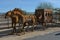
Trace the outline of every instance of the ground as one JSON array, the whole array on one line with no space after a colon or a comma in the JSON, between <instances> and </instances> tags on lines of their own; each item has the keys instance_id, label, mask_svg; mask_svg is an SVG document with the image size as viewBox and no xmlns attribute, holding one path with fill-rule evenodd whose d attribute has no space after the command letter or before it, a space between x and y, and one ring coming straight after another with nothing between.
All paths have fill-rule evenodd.
<instances>
[{"instance_id":1,"label":"ground","mask_svg":"<svg viewBox=\"0 0 60 40\"><path fill-rule=\"evenodd\" d=\"M55 27L53 28L49 28L44 31L37 31L39 30L32 32L27 32L23 35L19 36L15 35L6 35L11 31L7 31L11 29L8 29L0 30L0 40L59 40L60 38L60 36L58 36L59 31L60 33L60 28L59 27Z\"/></svg>"}]
</instances>

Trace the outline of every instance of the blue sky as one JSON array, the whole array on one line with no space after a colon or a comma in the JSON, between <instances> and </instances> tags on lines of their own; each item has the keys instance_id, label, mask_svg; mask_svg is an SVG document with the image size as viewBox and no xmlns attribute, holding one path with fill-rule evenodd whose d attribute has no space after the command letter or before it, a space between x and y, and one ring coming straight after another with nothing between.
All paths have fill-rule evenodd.
<instances>
[{"instance_id":1,"label":"blue sky","mask_svg":"<svg viewBox=\"0 0 60 40\"><path fill-rule=\"evenodd\" d=\"M40 4L40 3L45 2L51 3L54 7L60 8L60 0L0 0L0 12L6 12L15 8L19 8L28 12L34 12L36 7Z\"/></svg>"}]
</instances>

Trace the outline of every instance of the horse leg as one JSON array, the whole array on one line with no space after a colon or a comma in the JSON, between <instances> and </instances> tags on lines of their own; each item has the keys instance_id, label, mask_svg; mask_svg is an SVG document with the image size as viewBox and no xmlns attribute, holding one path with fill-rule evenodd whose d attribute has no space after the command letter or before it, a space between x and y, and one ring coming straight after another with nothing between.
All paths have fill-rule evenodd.
<instances>
[{"instance_id":1,"label":"horse leg","mask_svg":"<svg viewBox=\"0 0 60 40\"><path fill-rule=\"evenodd\" d=\"M16 27L16 23L14 23L14 27L13 28L15 33L17 34Z\"/></svg>"},{"instance_id":2,"label":"horse leg","mask_svg":"<svg viewBox=\"0 0 60 40\"><path fill-rule=\"evenodd\" d=\"M34 29L34 23L32 21L31 26L31 30L33 33Z\"/></svg>"},{"instance_id":3,"label":"horse leg","mask_svg":"<svg viewBox=\"0 0 60 40\"><path fill-rule=\"evenodd\" d=\"M19 21L19 33L21 33L21 26Z\"/></svg>"},{"instance_id":4,"label":"horse leg","mask_svg":"<svg viewBox=\"0 0 60 40\"><path fill-rule=\"evenodd\" d=\"M21 34L25 34L25 30L23 25L21 25L21 27L19 29L20 34L19 32L18 35L19 37Z\"/></svg>"},{"instance_id":5,"label":"horse leg","mask_svg":"<svg viewBox=\"0 0 60 40\"><path fill-rule=\"evenodd\" d=\"M32 28L31 30L33 33L34 29L34 25L32 25Z\"/></svg>"},{"instance_id":6,"label":"horse leg","mask_svg":"<svg viewBox=\"0 0 60 40\"><path fill-rule=\"evenodd\" d=\"M21 30L25 35L25 29L23 25L22 24L22 28Z\"/></svg>"},{"instance_id":7,"label":"horse leg","mask_svg":"<svg viewBox=\"0 0 60 40\"><path fill-rule=\"evenodd\" d=\"M12 27L13 29L11 33L12 35L14 33L13 22L12 23Z\"/></svg>"}]
</instances>

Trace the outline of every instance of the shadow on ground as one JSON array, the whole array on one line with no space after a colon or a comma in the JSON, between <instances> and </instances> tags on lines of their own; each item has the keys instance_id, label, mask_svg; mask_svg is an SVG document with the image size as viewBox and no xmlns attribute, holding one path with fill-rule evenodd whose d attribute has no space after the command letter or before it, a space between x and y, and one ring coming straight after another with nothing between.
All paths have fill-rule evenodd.
<instances>
[{"instance_id":1,"label":"shadow on ground","mask_svg":"<svg viewBox=\"0 0 60 40\"><path fill-rule=\"evenodd\" d=\"M11 35L10 33L12 32L12 29L10 29L12 27L9 28L7 26L6 28L4 27L2 28L0 28L0 30L7 29L9 29L9 30L0 31L0 38L8 36L12 36ZM36 31L38 31L43 27L39 26L33 29ZM19 29L17 29L17 32L19 32Z\"/></svg>"},{"instance_id":2,"label":"shadow on ground","mask_svg":"<svg viewBox=\"0 0 60 40\"><path fill-rule=\"evenodd\" d=\"M0 38L8 36L16 36L14 34L10 34L12 33L12 29L8 30L0 31ZM17 34L19 31L18 30L20 29L17 29Z\"/></svg>"},{"instance_id":3,"label":"shadow on ground","mask_svg":"<svg viewBox=\"0 0 60 40\"><path fill-rule=\"evenodd\" d=\"M60 31L59 31L55 32L43 35L36 36L24 39L22 40L60 40L60 36L56 36L56 35L60 35L60 32L59 34Z\"/></svg>"},{"instance_id":4,"label":"shadow on ground","mask_svg":"<svg viewBox=\"0 0 60 40\"><path fill-rule=\"evenodd\" d=\"M58 33L54 35L56 35L56 36L60 35L60 33Z\"/></svg>"},{"instance_id":5,"label":"shadow on ground","mask_svg":"<svg viewBox=\"0 0 60 40\"><path fill-rule=\"evenodd\" d=\"M9 34L10 34L12 30L7 30L5 31L1 31L0 34L0 38L5 36L9 36Z\"/></svg>"}]
</instances>

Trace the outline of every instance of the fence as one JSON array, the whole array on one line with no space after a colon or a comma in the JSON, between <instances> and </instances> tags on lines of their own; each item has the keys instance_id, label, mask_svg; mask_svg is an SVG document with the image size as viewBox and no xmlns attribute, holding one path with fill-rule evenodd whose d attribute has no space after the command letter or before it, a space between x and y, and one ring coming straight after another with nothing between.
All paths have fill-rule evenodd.
<instances>
[{"instance_id":1,"label":"fence","mask_svg":"<svg viewBox=\"0 0 60 40\"><path fill-rule=\"evenodd\" d=\"M0 15L0 29L2 29L6 28L11 27L11 19L9 18L5 19L4 16L5 15Z\"/></svg>"},{"instance_id":2,"label":"fence","mask_svg":"<svg viewBox=\"0 0 60 40\"><path fill-rule=\"evenodd\" d=\"M60 27L60 15L53 14L53 20L52 18L53 23L50 23L52 24L48 26L50 26L54 27L52 26L56 27Z\"/></svg>"},{"instance_id":3,"label":"fence","mask_svg":"<svg viewBox=\"0 0 60 40\"><path fill-rule=\"evenodd\" d=\"M9 18L5 19L4 16L5 15L0 15L0 29L11 28L12 24L11 26L11 19ZM55 22L53 23L51 23L51 25L60 26L59 16L58 16L54 14L53 15L53 19L51 19ZM18 25L18 24L17 23L17 25ZM49 26L50 26L50 25L49 24Z\"/></svg>"}]
</instances>

